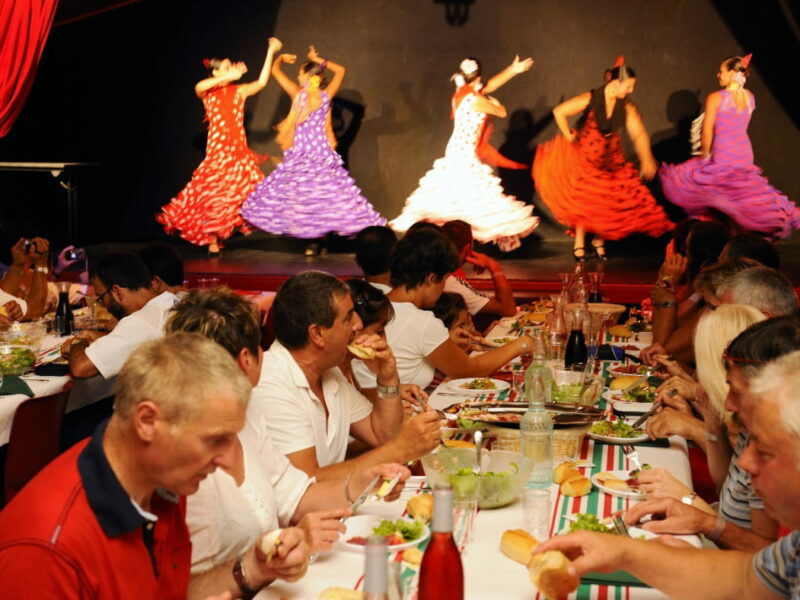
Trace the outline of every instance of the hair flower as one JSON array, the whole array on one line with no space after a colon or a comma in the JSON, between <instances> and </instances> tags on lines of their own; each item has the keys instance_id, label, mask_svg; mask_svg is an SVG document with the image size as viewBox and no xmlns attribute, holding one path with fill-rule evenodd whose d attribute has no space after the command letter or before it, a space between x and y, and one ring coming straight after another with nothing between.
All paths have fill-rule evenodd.
<instances>
[{"instance_id":1,"label":"hair flower","mask_svg":"<svg viewBox=\"0 0 800 600\"><path fill-rule=\"evenodd\" d=\"M461 61L459 68L464 75L468 76L478 70L478 63L473 59L468 58Z\"/></svg>"}]
</instances>

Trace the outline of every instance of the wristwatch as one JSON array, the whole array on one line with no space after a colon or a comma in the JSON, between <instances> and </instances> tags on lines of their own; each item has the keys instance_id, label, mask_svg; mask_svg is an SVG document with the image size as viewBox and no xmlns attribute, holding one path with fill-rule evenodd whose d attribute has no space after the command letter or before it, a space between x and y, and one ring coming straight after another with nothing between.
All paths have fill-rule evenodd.
<instances>
[{"instance_id":1,"label":"wristwatch","mask_svg":"<svg viewBox=\"0 0 800 600\"><path fill-rule=\"evenodd\" d=\"M386 398L390 398L395 397L399 395L399 386L396 385L392 386L385 386L378 383L377 386L377 392L379 397Z\"/></svg>"},{"instance_id":2,"label":"wristwatch","mask_svg":"<svg viewBox=\"0 0 800 600\"><path fill-rule=\"evenodd\" d=\"M255 597L261 589L259 588L253 588L248 585L244 568L242 562L242 558L239 558L234 562L232 571L233 577L241 592L241 598L245 600L249 600Z\"/></svg>"},{"instance_id":3,"label":"wristwatch","mask_svg":"<svg viewBox=\"0 0 800 600\"><path fill-rule=\"evenodd\" d=\"M695 499L698 495L697 493L692 491L681 497L681 502L689 506L692 506Z\"/></svg>"}]
</instances>

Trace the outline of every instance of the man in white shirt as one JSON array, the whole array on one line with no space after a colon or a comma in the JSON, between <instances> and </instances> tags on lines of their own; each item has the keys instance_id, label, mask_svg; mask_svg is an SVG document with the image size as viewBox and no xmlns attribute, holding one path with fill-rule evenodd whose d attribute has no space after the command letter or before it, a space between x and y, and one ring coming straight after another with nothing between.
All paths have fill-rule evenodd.
<instances>
[{"instance_id":1,"label":"man in white shirt","mask_svg":"<svg viewBox=\"0 0 800 600\"><path fill-rule=\"evenodd\" d=\"M64 343L61 354L68 358L71 374L77 378L88 378L99 374L107 380L117 375L128 356L142 343L163 335L163 327L167 314L177 301L176 296L166 291L156 296L150 286L151 280L146 265L133 253L118 253L105 256L97 262L91 274L91 281L98 301L119 321L113 331L107 334L95 331L86 331Z\"/></svg>"},{"instance_id":2,"label":"man in white shirt","mask_svg":"<svg viewBox=\"0 0 800 600\"><path fill-rule=\"evenodd\" d=\"M397 238L395 233L391 228L384 226L369 226L358 233L355 240L355 258L356 262L364 274L366 281L385 294L392 290L389 271L392 258L397 247Z\"/></svg>"},{"instance_id":3,"label":"man in white shirt","mask_svg":"<svg viewBox=\"0 0 800 600\"><path fill-rule=\"evenodd\" d=\"M276 341L265 355L259 383L253 391L252 408L248 413L248 422L252 419L254 428L268 427L276 445L294 465L320 480L337 478L360 467L387 462L405 462L426 454L438 444L440 437L437 414L430 409L403 423L403 409L399 394L399 380L393 354L381 337L359 335L362 326L346 285L332 275L316 271L309 271L290 278L278 290L273 307ZM377 399L374 406L347 380L339 369L352 342L374 349L377 357L364 362L377 376ZM343 463L350 435L371 446L373 450Z\"/></svg>"},{"instance_id":4,"label":"man in white shirt","mask_svg":"<svg viewBox=\"0 0 800 600\"><path fill-rule=\"evenodd\" d=\"M480 314L494 314L504 316L513 316L516 312L516 305L512 290L498 261L484 254L474 251L473 246L474 242L470 225L464 221L458 220L446 222L442 227L442 231L454 244L458 250L459 262L459 269L445 280L444 292L458 293L464 297L468 312L472 315ZM461 267L467 262L472 264L478 274L488 269L491 276L495 291L494 296L490 297L476 289L466 281L466 275Z\"/></svg>"}]
</instances>

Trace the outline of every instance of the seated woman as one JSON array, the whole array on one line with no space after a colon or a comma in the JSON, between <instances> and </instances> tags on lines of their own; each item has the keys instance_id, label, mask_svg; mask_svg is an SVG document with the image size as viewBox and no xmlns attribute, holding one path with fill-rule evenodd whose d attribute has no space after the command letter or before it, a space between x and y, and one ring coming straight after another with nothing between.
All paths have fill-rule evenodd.
<instances>
[{"instance_id":1,"label":"seated woman","mask_svg":"<svg viewBox=\"0 0 800 600\"><path fill-rule=\"evenodd\" d=\"M532 348L532 338L523 336L504 346L476 356L470 356L451 339L445 326L429 309L434 306L442 293L445 280L458 266L458 258L454 245L436 230L425 228L408 233L399 244L391 266L392 291L387 295L393 306L396 317L386 325L387 340L395 355L401 382L426 387L432 382L436 368L451 377L486 377L510 360Z\"/></svg>"}]
</instances>

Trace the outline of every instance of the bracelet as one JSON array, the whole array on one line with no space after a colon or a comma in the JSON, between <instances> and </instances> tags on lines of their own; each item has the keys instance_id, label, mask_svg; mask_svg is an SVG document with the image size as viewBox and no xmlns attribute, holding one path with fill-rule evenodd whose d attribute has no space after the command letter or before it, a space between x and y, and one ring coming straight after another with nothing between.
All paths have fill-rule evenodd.
<instances>
[{"instance_id":1,"label":"bracelet","mask_svg":"<svg viewBox=\"0 0 800 600\"><path fill-rule=\"evenodd\" d=\"M247 581L247 577L242 558L239 558L234 562L232 572L233 577L242 594L241 597L245 600L251 600L260 590L260 588L254 588L249 585Z\"/></svg>"},{"instance_id":2,"label":"bracelet","mask_svg":"<svg viewBox=\"0 0 800 600\"><path fill-rule=\"evenodd\" d=\"M715 526L709 533L705 534L706 538L713 542L717 541L724 531L726 525L726 521L718 513L716 520Z\"/></svg>"},{"instance_id":3,"label":"bracelet","mask_svg":"<svg viewBox=\"0 0 800 600\"><path fill-rule=\"evenodd\" d=\"M349 504L353 505L355 501L351 498L348 486L353 474L352 470L347 476L344 481L344 492L345 498Z\"/></svg>"},{"instance_id":4,"label":"bracelet","mask_svg":"<svg viewBox=\"0 0 800 600\"><path fill-rule=\"evenodd\" d=\"M35 266L33 271L46 274L50 273L49 272L49 268L46 266Z\"/></svg>"},{"instance_id":5,"label":"bracelet","mask_svg":"<svg viewBox=\"0 0 800 600\"><path fill-rule=\"evenodd\" d=\"M325 71L327 67L328 63L328 61L327 60L323 60L319 63L319 72L321 73Z\"/></svg>"},{"instance_id":6,"label":"bracelet","mask_svg":"<svg viewBox=\"0 0 800 600\"><path fill-rule=\"evenodd\" d=\"M718 435L713 433L706 430L705 433L705 439L710 442L713 443L717 443L721 440L720 439Z\"/></svg>"},{"instance_id":7,"label":"bracelet","mask_svg":"<svg viewBox=\"0 0 800 600\"><path fill-rule=\"evenodd\" d=\"M379 397L384 398L393 398L399 395L399 386L396 385L392 386L385 386L377 383L377 392Z\"/></svg>"}]
</instances>

